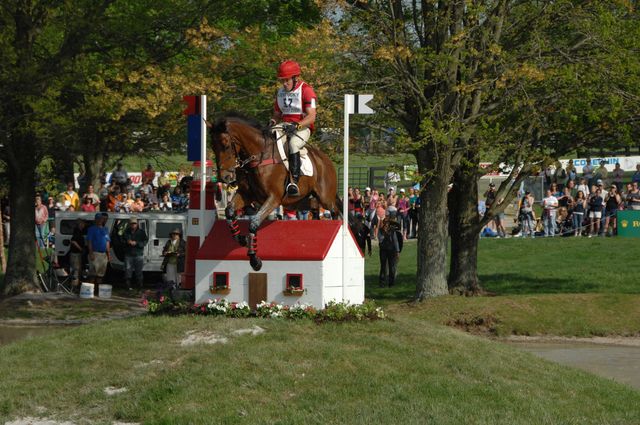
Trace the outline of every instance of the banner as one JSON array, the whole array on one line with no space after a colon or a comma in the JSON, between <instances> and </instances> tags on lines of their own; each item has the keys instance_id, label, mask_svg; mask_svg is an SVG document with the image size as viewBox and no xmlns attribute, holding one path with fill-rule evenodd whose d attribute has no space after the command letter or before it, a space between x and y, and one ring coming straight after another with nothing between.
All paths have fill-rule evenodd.
<instances>
[{"instance_id":1,"label":"banner","mask_svg":"<svg viewBox=\"0 0 640 425\"><path fill-rule=\"evenodd\" d=\"M623 237L631 237L640 238L640 211L630 210L626 210L622 211L617 211L617 217L618 225L617 223L618 236Z\"/></svg>"},{"instance_id":2,"label":"banner","mask_svg":"<svg viewBox=\"0 0 640 425\"><path fill-rule=\"evenodd\" d=\"M636 171L636 164L640 164L640 156L623 156L617 157L605 157L601 158L597 157L591 158L591 165L595 168L599 167L601 161L605 160L605 168L609 171L613 171L615 167L615 164L619 163L623 171ZM581 174L583 168L586 164L587 158L576 158L572 160L577 173ZM563 168L567 166L570 159L560 159Z\"/></svg>"}]
</instances>

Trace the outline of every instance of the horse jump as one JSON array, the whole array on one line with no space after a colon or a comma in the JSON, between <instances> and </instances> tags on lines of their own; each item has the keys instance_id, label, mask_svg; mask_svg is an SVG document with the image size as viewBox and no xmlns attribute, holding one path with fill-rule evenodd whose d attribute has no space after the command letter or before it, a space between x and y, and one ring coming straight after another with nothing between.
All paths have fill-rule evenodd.
<instances>
[{"instance_id":1,"label":"horse jump","mask_svg":"<svg viewBox=\"0 0 640 425\"><path fill-rule=\"evenodd\" d=\"M237 184L237 191L225 209L225 217L235 240L243 246L247 246L250 263L254 270L260 270L262 262L257 253L257 232L260 225L273 210L281 205L287 207L299 207L308 202L310 195L314 196L325 209L336 212L341 203L337 195L337 180L335 168L328 156L315 147L307 146L308 154L314 166L314 176L301 176L298 183L300 194L292 197L286 194L285 186L289 174L278 151L276 143L269 129L262 128L258 123L234 114L227 114L211 126L212 142L219 180L228 184ZM251 216L248 234L246 238L240 234L236 216L246 208L255 204L261 206L255 215Z\"/></svg>"}]
</instances>

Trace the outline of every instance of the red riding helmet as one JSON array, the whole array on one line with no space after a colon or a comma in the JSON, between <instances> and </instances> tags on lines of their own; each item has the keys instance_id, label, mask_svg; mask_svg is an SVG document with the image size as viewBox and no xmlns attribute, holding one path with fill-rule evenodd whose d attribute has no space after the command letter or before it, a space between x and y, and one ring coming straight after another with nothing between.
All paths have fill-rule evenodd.
<instances>
[{"instance_id":1,"label":"red riding helmet","mask_svg":"<svg viewBox=\"0 0 640 425\"><path fill-rule=\"evenodd\" d=\"M278 68L277 78L285 79L300 75L301 71L299 64L294 61L288 60L281 63Z\"/></svg>"}]
</instances>

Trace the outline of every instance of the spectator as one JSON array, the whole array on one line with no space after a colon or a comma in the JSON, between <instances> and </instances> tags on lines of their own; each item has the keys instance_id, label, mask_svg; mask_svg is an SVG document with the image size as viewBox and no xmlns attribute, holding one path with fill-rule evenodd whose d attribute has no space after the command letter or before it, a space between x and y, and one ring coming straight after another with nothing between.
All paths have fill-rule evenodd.
<instances>
[{"instance_id":1,"label":"spectator","mask_svg":"<svg viewBox=\"0 0 640 425\"><path fill-rule=\"evenodd\" d=\"M611 176L612 178L612 182L617 188L618 193L621 193L623 185L624 171L621 167L620 163L616 163L613 171Z\"/></svg>"},{"instance_id":2,"label":"spectator","mask_svg":"<svg viewBox=\"0 0 640 425\"><path fill-rule=\"evenodd\" d=\"M558 203L559 207L563 207L567 209L567 210L571 210L573 207L573 202L574 202L573 198L570 193L570 189L567 187L565 187L562 192L562 194L558 199Z\"/></svg>"},{"instance_id":3,"label":"spectator","mask_svg":"<svg viewBox=\"0 0 640 425\"><path fill-rule=\"evenodd\" d=\"M580 183L577 187L577 191L582 191L584 195L588 198L591 192L590 189L590 185L587 179L585 178L580 178Z\"/></svg>"},{"instance_id":4,"label":"spectator","mask_svg":"<svg viewBox=\"0 0 640 425\"><path fill-rule=\"evenodd\" d=\"M107 213L95 213L95 224L90 227L87 231L86 240L90 269L90 274L95 284L101 284L110 260L110 242L109 232L105 225L108 217Z\"/></svg>"},{"instance_id":5,"label":"spectator","mask_svg":"<svg viewBox=\"0 0 640 425\"><path fill-rule=\"evenodd\" d=\"M370 218L372 219L376 208L377 208L377 204L379 199L379 194L377 190L373 188L371 195L369 205L369 210L371 214Z\"/></svg>"},{"instance_id":6,"label":"spectator","mask_svg":"<svg viewBox=\"0 0 640 425\"><path fill-rule=\"evenodd\" d=\"M558 205L558 201L556 197L552 193L551 189L547 189L545 198L542 200L543 214L544 236L547 237L554 237L556 232L557 227L556 218L556 212Z\"/></svg>"},{"instance_id":7,"label":"spectator","mask_svg":"<svg viewBox=\"0 0 640 425\"><path fill-rule=\"evenodd\" d=\"M172 194L171 199L172 205L174 211L178 212L183 211L186 207L186 199L184 195L180 185L179 185L174 188L173 196Z\"/></svg>"},{"instance_id":8,"label":"spectator","mask_svg":"<svg viewBox=\"0 0 640 425\"><path fill-rule=\"evenodd\" d=\"M388 190L388 194L386 198L387 202L387 207L394 207L397 211L397 203L398 197L396 193L396 191L394 187L390 187Z\"/></svg>"},{"instance_id":9,"label":"spectator","mask_svg":"<svg viewBox=\"0 0 640 425\"><path fill-rule=\"evenodd\" d=\"M384 287L388 285L390 287L394 286L395 282L397 264L399 259L400 245L397 235L397 231L399 227L394 217L386 217L383 221L378 234L380 257L380 266L379 283L380 287Z\"/></svg>"},{"instance_id":10,"label":"spectator","mask_svg":"<svg viewBox=\"0 0 640 425\"><path fill-rule=\"evenodd\" d=\"M568 180L567 182L567 186L566 186L569 190L569 195L570 193L571 197L575 199L576 196L578 191L576 184L574 180Z\"/></svg>"},{"instance_id":11,"label":"spectator","mask_svg":"<svg viewBox=\"0 0 640 425\"><path fill-rule=\"evenodd\" d=\"M499 205L502 201L496 199L497 193L495 183L491 182L487 191L484 193L486 209L489 209L495 205ZM494 220L497 233L498 233L498 237L506 237L506 232L503 223L505 217L504 212L500 212L495 214Z\"/></svg>"},{"instance_id":12,"label":"spectator","mask_svg":"<svg viewBox=\"0 0 640 425\"><path fill-rule=\"evenodd\" d=\"M589 186L593 185L592 179L593 181L593 176L594 168L592 164L591 163L591 159L587 157L585 166L583 166L583 177L586 181ZM585 194L587 194L586 191Z\"/></svg>"},{"instance_id":13,"label":"spectator","mask_svg":"<svg viewBox=\"0 0 640 425\"><path fill-rule=\"evenodd\" d=\"M640 210L640 195L639 182L633 181L631 190L627 192L626 198L627 204L629 209L636 211Z\"/></svg>"},{"instance_id":14,"label":"spectator","mask_svg":"<svg viewBox=\"0 0 640 425\"><path fill-rule=\"evenodd\" d=\"M597 179L601 179L605 185L607 184L608 180L608 171L606 168L606 163L608 163L604 160L600 160L600 165L595 171L594 178Z\"/></svg>"},{"instance_id":15,"label":"spectator","mask_svg":"<svg viewBox=\"0 0 640 425\"><path fill-rule=\"evenodd\" d=\"M567 178L567 179L566 183L569 184L569 182L574 182L574 185L577 178L577 174L575 166L573 162L573 159L570 159L566 168ZM575 194L571 195L575 197Z\"/></svg>"},{"instance_id":16,"label":"spectator","mask_svg":"<svg viewBox=\"0 0 640 425\"><path fill-rule=\"evenodd\" d=\"M46 206L42 204L42 199L38 194L35 198L35 233L38 244L43 249L46 245L45 239L48 234L48 211Z\"/></svg>"},{"instance_id":17,"label":"spectator","mask_svg":"<svg viewBox=\"0 0 640 425\"><path fill-rule=\"evenodd\" d=\"M153 181L155 178L156 171L153 168L151 163L148 163L146 169L142 171L141 176L142 185L146 185L153 186Z\"/></svg>"},{"instance_id":18,"label":"spectator","mask_svg":"<svg viewBox=\"0 0 640 425\"><path fill-rule=\"evenodd\" d=\"M120 187L116 184L112 184L109 189L108 195L107 206L107 211L114 212L116 211L116 208L120 208L120 204L122 201L122 197Z\"/></svg>"},{"instance_id":19,"label":"spectator","mask_svg":"<svg viewBox=\"0 0 640 425\"><path fill-rule=\"evenodd\" d=\"M364 201L361 193L359 188L357 187L356 187L353 192L354 212L356 214L364 214Z\"/></svg>"},{"instance_id":20,"label":"spectator","mask_svg":"<svg viewBox=\"0 0 640 425\"><path fill-rule=\"evenodd\" d=\"M129 290L132 290L131 283L132 275L135 273L136 285L140 290L143 285L144 248L147 244L148 240L147 234L144 230L139 228L137 218L131 216L128 227L124 230L123 239L126 245L125 250L125 273L126 285Z\"/></svg>"},{"instance_id":21,"label":"spectator","mask_svg":"<svg viewBox=\"0 0 640 425\"><path fill-rule=\"evenodd\" d=\"M368 253L371 257L371 242L370 231L369 227L365 224L363 214L356 214L353 224L351 226L351 230L361 251L365 255L368 247Z\"/></svg>"},{"instance_id":22,"label":"spectator","mask_svg":"<svg viewBox=\"0 0 640 425\"><path fill-rule=\"evenodd\" d=\"M66 205L67 200L70 204L66 206L73 206L75 211L79 210L80 204L80 200L79 195L75 192L74 187L74 182L68 182L66 191L62 193L62 202Z\"/></svg>"},{"instance_id":23,"label":"spectator","mask_svg":"<svg viewBox=\"0 0 640 425\"><path fill-rule=\"evenodd\" d=\"M355 204L354 195L354 191L352 187L349 187L347 193L348 198L347 201L348 216L350 220L354 217L355 211L354 213Z\"/></svg>"},{"instance_id":24,"label":"spectator","mask_svg":"<svg viewBox=\"0 0 640 425\"><path fill-rule=\"evenodd\" d=\"M50 196L48 199L47 212L48 210L48 221L52 223L55 219L56 206L54 197Z\"/></svg>"},{"instance_id":25,"label":"spectator","mask_svg":"<svg viewBox=\"0 0 640 425\"><path fill-rule=\"evenodd\" d=\"M520 202L519 213L519 218L523 237L529 236L533 238L535 237L535 218L533 208L534 202L535 200L533 196L530 191L526 191L523 197Z\"/></svg>"},{"instance_id":26,"label":"spectator","mask_svg":"<svg viewBox=\"0 0 640 425\"><path fill-rule=\"evenodd\" d=\"M82 199L89 198L90 201L96 211L100 208L100 198L94 191L93 186L91 183L87 188L87 194L86 192L82 198Z\"/></svg>"},{"instance_id":27,"label":"spectator","mask_svg":"<svg viewBox=\"0 0 640 425\"><path fill-rule=\"evenodd\" d=\"M129 177L127 171L123 167L121 162L117 162L116 168L113 171L109 183L112 184L117 184L120 188L121 192L126 193L127 187L129 183Z\"/></svg>"},{"instance_id":28,"label":"spectator","mask_svg":"<svg viewBox=\"0 0 640 425\"><path fill-rule=\"evenodd\" d=\"M140 212L144 211L145 207L145 205L143 201L142 200L142 195L138 193L138 194L135 195L135 200L131 203L130 208L130 212Z\"/></svg>"},{"instance_id":29,"label":"spectator","mask_svg":"<svg viewBox=\"0 0 640 425\"><path fill-rule=\"evenodd\" d=\"M403 237L405 240L408 239L409 233L409 210L410 206L408 197L406 196L405 189L400 189L400 195L397 202L398 214L398 218L401 225Z\"/></svg>"},{"instance_id":30,"label":"spectator","mask_svg":"<svg viewBox=\"0 0 640 425\"><path fill-rule=\"evenodd\" d=\"M100 201L99 210L102 211L106 211L108 210L109 198L109 189L106 183L107 182L102 182L100 188L98 192L98 196Z\"/></svg>"},{"instance_id":31,"label":"spectator","mask_svg":"<svg viewBox=\"0 0 640 425\"><path fill-rule=\"evenodd\" d=\"M85 233L86 222L82 219L78 219L74 228L72 237L70 241L70 270L72 287L73 293L79 293L81 271L83 270L84 266L83 262L86 248L85 237L84 233Z\"/></svg>"},{"instance_id":32,"label":"spectator","mask_svg":"<svg viewBox=\"0 0 640 425\"><path fill-rule=\"evenodd\" d=\"M552 183L550 186L551 191L552 195L558 198L562 196L562 190L561 192L558 188L558 186L556 183Z\"/></svg>"},{"instance_id":33,"label":"spectator","mask_svg":"<svg viewBox=\"0 0 640 425\"><path fill-rule=\"evenodd\" d=\"M633 182L637 183L640 183L640 163L636 165L636 170L632 176L632 184Z\"/></svg>"},{"instance_id":34,"label":"spectator","mask_svg":"<svg viewBox=\"0 0 640 425\"><path fill-rule=\"evenodd\" d=\"M583 191L579 190L575 198L574 206L572 216L572 222L575 236L581 236L582 232L582 227L584 220L584 214L586 210L587 206L587 201L585 195Z\"/></svg>"},{"instance_id":35,"label":"spectator","mask_svg":"<svg viewBox=\"0 0 640 425\"><path fill-rule=\"evenodd\" d=\"M83 212L96 212L96 209L92 202L91 198L85 196L84 198L83 196L83 203L79 209Z\"/></svg>"},{"instance_id":36,"label":"spectator","mask_svg":"<svg viewBox=\"0 0 640 425\"><path fill-rule=\"evenodd\" d=\"M604 200L602 196L602 190L598 187L592 194L589 199L589 208L590 230L589 237L598 236L600 228L600 223L602 216L602 212L603 208Z\"/></svg>"},{"instance_id":37,"label":"spectator","mask_svg":"<svg viewBox=\"0 0 640 425\"><path fill-rule=\"evenodd\" d=\"M384 198L379 198L375 211L375 214L371 222L371 224L373 231L374 238L378 239L378 232L381 225L383 221L387 214L386 202Z\"/></svg>"},{"instance_id":38,"label":"spectator","mask_svg":"<svg viewBox=\"0 0 640 425\"><path fill-rule=\"evenodd\" d=\"M153 192L153 187L151 184L147 183L142 183L138 189L138 193L145 195L148 195Z\"/></svg>"},{"instance_id":39,"label":"spectator","mask_svg":"<svg viewBox=\"0 0 640 425\"><path fill-rule=\"evenodd\" d=\"M168 192L165 192L159 206L160 211L171 211L172 209L172 202L171 200Z\"/></svg>"},{"instance_id":40,"label":"spectator","mask_svg":"<svg viewBox=\"0 0 640 425\"><path fill-rule=\"evenodd\" d=\"M567 180L567 172L563 167L560 161L556 161L556 167L554 175L554 181L557 185L558 189L561 190L565 187Z\"/></svg>"},{"instance_id":41,"label":"spectator","mask_svg":"<svg viewBox=\"0 0 640 425\"><path fill-rule=\"evenodd\" d=\"M371 197L372 193L371 192L371 188L367 187L366 187L364 191L363 198L363 206L364 210L365 210L363 214L365 218L365 219L369 216L370 210Z\"/></svg>"},{"instance_id":42,"label":"spectator","mask_svg":"<svg viewBox=\"0 0 640 425\"><path fill-rule=\"evenodd\" d=\"M124 199L125 207L126 212L131 212L132 210L133 203L135 202L135 194L134 190L129 190L126 195Z\"/></svg>"},{"instance_id":43,"label":"spectator","mask_svg":"<svg viewBox=\"0 0 640 425\"><path fill-rule=\"evenodd\" d=\"M607 236L612 236L617 234L617 212L620 208L622 204L621 198L617 190L617 185L612 185L609 190L605 198L605 220L603 233ZM611 233L609 230L609 226L611 223Z\"/></svg>"},{"instance_id":44,"label":"spectator","mask_svg":"<svg viewBox=\"0 0 640 425\"><path fill-rule=\"evenodd\" d=\"M170 233L170 240L166 242L162 254L164 258L161 269L164 273L163 278L166 283L179 283L179 274L184 271L184 265L186 249L186 244L182 236L180 229L176 228Z\"/></svg>"}]
</instances>

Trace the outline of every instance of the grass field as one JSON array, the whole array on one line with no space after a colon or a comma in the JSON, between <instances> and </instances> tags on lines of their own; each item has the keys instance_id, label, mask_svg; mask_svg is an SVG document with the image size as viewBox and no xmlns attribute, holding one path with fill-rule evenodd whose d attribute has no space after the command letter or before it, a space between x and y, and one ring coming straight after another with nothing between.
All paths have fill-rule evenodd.
<instances>
[{"instance_id":1,"label":"grass field","mask_svg":"<svg viewBox=\"0 0 640 425\"><path fill-rule=\"evenodd\" d=\"M61 331L52 336L23 341L0 348L0 420L37 415L79 422L110 423L114 420L139 423L276 424L531 424L634 424L640 416L640 393L613 382L547 362L507 346L428 323L405 314L391 320L368 323L316 325L310 322L287 322L276 320L240 320L206 317L143 317ZM182 346L181 342L186 336L200 334L227 337L227 344ZM234 336L233 331L258 325L266 332L256 336ZM108 387L127 391L109 396L104 390Z\"/></svg>"},{"instance_id":2,"label":"grass field","mask_svg":"<svg viewBox=\"0 0 640 425\"><path fill-rule=\"evenodd\" d=\"M394 309L407 309L423 318L437 323L454 325L472 331L503 336L512 334L580 336L601 335L640 335L640 276L635 265L640 251L637 240L620 238L562 238L526 240L514 238L510 239L481 239L479 250L479 275L483 288L496 296L484 297L469 297L447 296L431 299L419 306L408 307L404 304L415 295L416 257L416 244L413 240L405 244L398 269L398 285L393 288L378 288L379 259L376 252L366 263L366 296Z\"/></svg>"},{"instance_id":3,"label":"grass field","mask_svg":"<svg viewBox=\"0 0 640 425\"><path fill-rule=\"evenodd\" d=\"M405 242L397 288L377 288L378 259L376 249L366 264L366 295L384 305L391 319L377 322L316 325L312 322L208 317L140 317L83 326L0 347L0 423L20 417L37 416L84 423L134 422L138 423L283 424L461 424L636 424L640 422L640 392L594 375L554 364L495 341L469 333L493 336L542 334L576 336L605 335L637 335L640 330L640 292L634 267L638 255L637 240L611 239L481 240L479 272L484 288L496 295L484 297L445 296L417 305L405 302L415 293L415 241ZM226 338L226 343L183 345L185 338L195 336ZM259 327L265 331L258 335L236 335L234 331ZM124 391L108 395L106 388Z\"/></svg>"}]
</instances>

